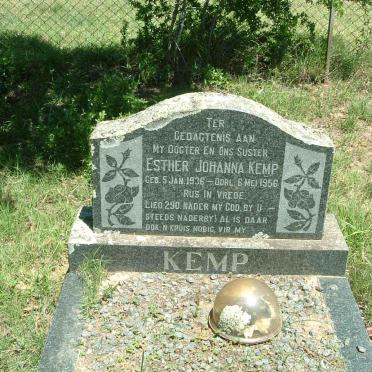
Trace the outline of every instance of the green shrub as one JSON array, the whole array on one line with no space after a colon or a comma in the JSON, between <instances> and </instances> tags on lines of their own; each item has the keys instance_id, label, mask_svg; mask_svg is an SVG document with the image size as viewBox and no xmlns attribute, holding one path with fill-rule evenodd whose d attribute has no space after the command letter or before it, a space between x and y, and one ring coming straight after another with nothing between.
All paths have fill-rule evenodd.
<instances>
[{"instance_id":1,"label":"green shrub","mask_svg":"<svg viewBox=\"0 0 372 372\"><path fill-rule=\"evenodd\" d=\"M288 49L280 65L268 72L268 74L274 75L275 78L288 84L316 83L323 82L325 75L325 61L327 42L326 37L314 36L310 41L306 34L299 33L295 36L292 44Z\"/></svg>"},{"instance_id":2,"label":"green shrub","mask_svg":"<svg viewBox=\"0 0 372 372\"><path fill-rule=\"evenodd\" d=\"M253 69L258 70L276 66L281 62L294 37L297 25L301 22L308 31L308 38L312 37L313 27L304 14L292 14L290 0L265 1L225 0L206 1L192 0L177 0L173 3L165 0L129 0L130 4L136 9L136 23L141 25L137 35L133 37L128 30L128 23L124 25L122 32L123 36L122 43L127 52L128 62L144 83L186 83L203 81L210 68L219 69L232 74L248 73Z\"/></svg>"},{"instance_id":3,"label":"green shrub","mask_svg":"<svg viewBox=\"0 0 372 372\"><path fill-rule=\"evenodd\" d=\"M227 85L229 80L228 77L225 72L221 69L214 68L210 66L208 66L204 75L204 79L203 84L206 86L211 86L215 88L225 88Z\"/></svg>"},{"instance_id":4,"label":"green shrub","mask_svg":"<svg viewBox=\"0 0 372 372\"><path fill-rule=\"evenodd\" d=\"M90 90L88 100L90 111L95 114L104 113L106 117L112 118L124 115L129 113L138 111L144 107L145 101L135 96L134 93L137 88L137 83L132 79L127 77L121 73L114 71L113 72L109 72L103 75L101 79L97 81L92 90Z\"/></svg>"},{"instance_id":5,"label":"green shrub","mask_svg":"<svg viewBox=\"0 0 372 372\"><path fill-rule=\"evenodd\" d=\"M128 71L122 67L125 63L120 50L110 48L65 50L57 49L35 37L4 34L0 36L0 149L11 157L16 158L32 166L36 162L60 162L71 168L83 165L89 156L89 135L97 120L110 119L136 111L144 107L145 101L136 96L137 84Z\"/></svg>"}]
</instances>

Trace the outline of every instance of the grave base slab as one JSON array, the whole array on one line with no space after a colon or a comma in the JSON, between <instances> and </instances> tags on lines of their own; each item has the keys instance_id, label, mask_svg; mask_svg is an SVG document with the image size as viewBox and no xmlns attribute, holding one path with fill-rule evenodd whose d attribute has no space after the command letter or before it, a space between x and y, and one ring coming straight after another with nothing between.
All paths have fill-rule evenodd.
<instances>
[{"instance_id":1,"label":"grave base slab","mask_svg":"<svg viewBox=\"0 0 372 372\"><path fill-rule=\"evenodd\" d=\"M124 234L116 232L108 232L98 233L92 230L92 215L91 208L82 207L73 226L69 242L69 263L71 271L75 271L82 261L93 254L103 259L109 271L167 272L192 273L226 273L286 275L318 275L341 276L345 275L348 248L334 215L326 215L323 239L317 240L267 239L260 236L252 238L195 237Z\"/></svg>"},{"instance_id":2,"label":"grave base slab","mask_svg":"<svg viewBox=\"0 0 372 372\"><path fill-rule=\"evenodd\" d=\"M271 363L286 366L289 362L288 358L310 359L320 365L331 365L336 361L333 370L363 372L372 371L372 344L369 339L347 280L341 277L295 276L268 276L263 278L276 292L285 289L286 282L301 292L301 283L320 283L316 289L307 288L308 294L299 296L318 298L318 305L302 310L297 308L299 301L294 298L294 306L287 304L286 296L279 300L282 304L283 328L281 333L272 340L260 345L246 346L233 344L214 337L212 331L204 325L202 339L193 335L200 333L199 327L188 329L186 333L176 332L174 337L166 334L171 344L189 343L184 337L191 337L190 343L213 344L213 349L197 349L199 362L207 365L206 370L216 364L232 363L239 370L258 370L270 367ZM107 306L134 307L130 297L126 298L126 291L134 298L141 298L141 290L149 284L176 289L174 282L183 281L191 292L201 290L201 307L204 298L213 297L215 292L224 282L232 279L236 276L220 275L214 280L208 275L189 276L170 274L155 274L119 272L108 275L120 280L121 291L116 294L117 300L104 300L98 303L95 317L91 320L86 319L78 312L84 299L84 284L75 273L67 273L50 331L44 349L39 367L39 372L82 371L88 370L93 364L97 370L107 370L102 363L106 363L110 354L123 354L123 358L116 358L110 368L119 371L121 364L128 365L132 363L140 369L142 349L131 348L130 337L135 338L141 337L136 333L132 334L129 328L131 315L122 313L120 321L116 319L117 309L109 310ZM176 312L172 313L150 287L144 300L151 301L152 312L143 319L155 317L158 324L168 323L158 317L163 313L173 319L178 319ZM169 354L159 353L162 348L160 344L152 351L148 349L144 351L144 367L160 363L162 358L170 358ZM105 325L111 311L115 316L115 329L109 331L106 327L101 335L88 327L102 320ZM85 342L92 342L91 338L101 338L98 349L87 354ZM238 361L223 357L225 350L239 355L246 354L251 358ZM293 338L301 338L301 343L290 346L299 349L300 354L286 351L286 344ZM324 353L331 345L322 341L332 339L339 345L337 354ZM305 346L314 346L314 337L318 338L323 350L310 350ZM207 309L202 308L196 317L206 324ZM122 347L113 347L113 339L122 337ZM186 308L193 305L193 299L188 296L184 300ZM169 326L182 327L181 320L176 320L173 325L171 320ZM309 329L309 321L315 323L313 330ZM151 275L155 275L159 283L154 283ZM132 283L142 283L137 287L131 288ZM185 364L193 363L197 360L185 360ZM319 308L325 316L319 319ZM298 333L302 326L306 332ZM147 308L138 302L136 306ZM156 354L160 359L151 359ZM164 337L159 334L153 337ZM284 281L284 287L279 285Z\"/></svg>"}]
</instances>

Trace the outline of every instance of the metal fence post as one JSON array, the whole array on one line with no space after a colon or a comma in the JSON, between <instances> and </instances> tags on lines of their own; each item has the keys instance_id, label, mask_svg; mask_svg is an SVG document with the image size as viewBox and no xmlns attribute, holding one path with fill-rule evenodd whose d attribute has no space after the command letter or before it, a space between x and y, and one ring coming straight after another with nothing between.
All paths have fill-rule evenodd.
<instances>
[{"instance_id":1,"label":"metal fence post","mask_svg":"<svg viewBox=\"0 0 372 372\"><path fill-rule=\"evenodd\" d=\"M336 15L335 9L333 5L333 0L329 0L329 20L328 24L327 41L326 61L325 72L325 79L328 80L329 78L331 59L332 55L333 37L333 28L335 17L335 13Z\"/></svg>"}]
</instances>

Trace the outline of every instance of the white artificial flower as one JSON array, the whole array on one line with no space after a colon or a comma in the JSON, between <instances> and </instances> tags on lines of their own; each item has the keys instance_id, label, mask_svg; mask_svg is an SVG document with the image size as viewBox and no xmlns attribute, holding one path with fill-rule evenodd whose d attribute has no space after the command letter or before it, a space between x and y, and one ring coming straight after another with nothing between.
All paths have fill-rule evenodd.
<instances>
[{"instance_id":1,"label":"white artificial flower","mask_svg":"<svg viewBox=\"0 0 372 372\"><path fill-rule=\"evenodd\" d=\"M251 319L251 315L244 311L241 306L237 305L227 305L221 313L220 318L218 325L221 329L227 333L233 333L244 334L244 330L250 323Z\"/></svg>"}]
</instances>

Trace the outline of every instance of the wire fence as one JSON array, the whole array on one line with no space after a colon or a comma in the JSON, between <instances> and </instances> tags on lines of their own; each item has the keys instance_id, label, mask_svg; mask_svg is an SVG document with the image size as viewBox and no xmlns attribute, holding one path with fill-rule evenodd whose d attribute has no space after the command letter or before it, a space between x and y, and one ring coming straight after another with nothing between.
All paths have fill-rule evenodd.
<instances>
[{"instance_id":1,"label":"wire fence","mask_svg":"<svg viewBox=\"0 0 372 372\"><path fill-rule=\"evenodd\" d=\"M364 52L366 48L370 45L372 21L372 6L363 4L356 1L345 1L344 7L342 12L335 12L335 17L332 29L333 39L348 46L349 51L359 54ZM328 6L319 4L309 3L308 0L300 0L292 2L297 11L301 11L308 15L310 21L314 23L316 34L326 37L328 35L331 10Z\"/></svg>"},{"instance_id":2,"label":"wire fence","mask_svg":"<svg viewBox=\"0 0 372 372\"><path fill-rule=\"evenodd\" d=\"M37 36L54 45L63 48L73 48L91 46L107 46L119 44L121 39L121 29L124 22L128 22L130 31L134 36L139 27L135 17L135 13L128 0L0 0L0 32L9 32ZM333 30L333 38L346 45L353 53L358 54L362 53L370 43L372 19L372 5L363 6L360 2L346 0L343 13L336 14ZM317 34L327 37L330 13L327 6L308 0L292 0L292 9L294 13L305 13L314 24Z\"/></svg>"}]
</instances>

